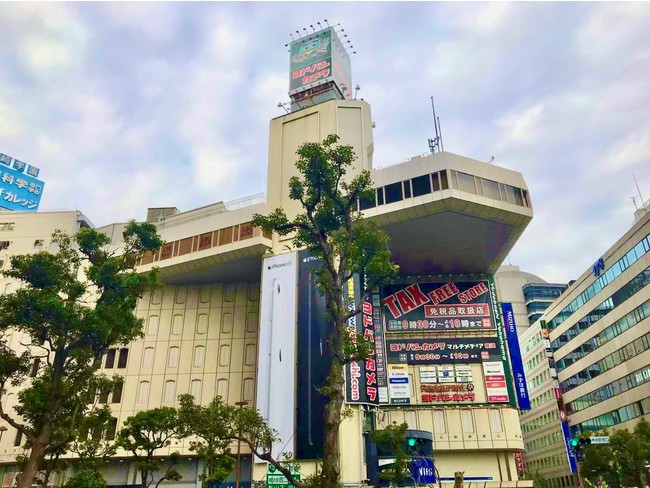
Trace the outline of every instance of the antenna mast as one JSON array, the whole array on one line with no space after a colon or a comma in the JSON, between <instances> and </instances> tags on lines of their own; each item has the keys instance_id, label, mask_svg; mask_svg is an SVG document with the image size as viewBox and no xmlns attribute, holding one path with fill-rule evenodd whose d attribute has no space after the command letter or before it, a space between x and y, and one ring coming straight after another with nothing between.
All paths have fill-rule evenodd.
<instances>
[{"instance_id":1,"label":"antenna mast","mask_svg":"<svg viewBox=\"0 0 650 488\"><path fill-rule=\"evenodd\" d=\"M634 173L632 173L633 177L637 190L639 198L640 198L642 207L646 206L645 205L645 202L640 191L640 189Z\"/></svg>"},{"instance_id":2,"label":"antenna mast","mask_svg":"<svg viewBox=\"0 0 650 488\"><path fill-rule=\"evenodd\" d=\"M432 153L444 151L444 148L442 142L442 133L440 127L440 120L436 114L434 102L432 95L431 98L431 102L433 115L435 134L435 139L428 139L429 148Z\"/></svg>"}]
</instances>

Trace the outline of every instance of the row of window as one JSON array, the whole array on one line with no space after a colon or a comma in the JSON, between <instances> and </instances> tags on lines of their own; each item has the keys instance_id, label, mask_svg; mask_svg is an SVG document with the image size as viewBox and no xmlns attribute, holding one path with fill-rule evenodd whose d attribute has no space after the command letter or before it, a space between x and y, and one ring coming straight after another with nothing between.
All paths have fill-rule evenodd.
<instances>
[{"instance_id":1,"label":"row of window","mask_svg":"<svg viewBox=\"0 0 650 488\"><path fill-rule=\"evenodd\" d=\"M572 413L576 412L606 400L631 389L646 383L650 381L650 366L646 366L604 386L580 397L566 404L567 412Z\"/></svg>"},{"instance_id":2,"label":"row of window","mask_svg":"<svg viewBox=\"0 0 650 488\"><path fill-rule=\"evenodd\" d=\"M564 442L561 432L558 429L558 431L550 433L546 435L530 441L525 442L525 448L526 452L532 452L536 450L544 449L544 448Z\"/></svg>"},{"instance_id":3,"label":"row of window","mask_svg":"<svg viewBox=\"0 0 650 488\"><path fill-rule=\"evenodd\" d=\"M423 175L377 188L371 198L360 199L358 207L361 211L387 204L398 202L405 199L418 197L434 192L448 189L450 185L447 171L443 170L435 173ZM451 187L470 193L485 196L489 198L510 203L521 206L530 206L528 192L522 189L465 173L451 170Z\"/></svg>"},{"instance_id":4,"label":"row of window","mask_svg":"<svg viewBox=\"0 0 650 488\"><path fill-rule=\"evenodd\" d=\"M650 234L644 238L614 264L568 305L556 316L553 319L548 321L547 326L549 330L553 330L566 320L576 311L586 303L628 268L646 254L650 249Z\"/></svg>"},{"instance_id":5,"label":"row of window","mask_svg":"<svg viewBox=\"0 0 650 488\"><path fill-rule=\"evenodd\" d=\"M539 342L543 339L541 330L540 331L530 338L528 342L524 345L523 346L522 350L522 354L525 354L535 347Z\"/></svg>"},{"instance_id":6,"label":"row of window","mask_svg":"<svg viewBox=\"0 0 650 488\"><path fill-rule=\"evenodd\" d=\"M162 403L167 404L174 404L177 396L176 391L176 380L166 380L163 387ZM144 380L139 383L136 401L140 405L148 403L151 386L150 380ZM253 401L255 390L254 380L251 378L244 378L242 396L243 400L251 402ZM190 383L189 393L195 398L197 402L201 402L202 390L202 380L198 379L193 379ZM216 390L216 396L220 396L227 401L228 395L228 379L222 378L217 380Z\"/></svg>"},{"instance_id":7,"label":"row of window","mask_svg":"<svg viewBox=\"0 0 650 488\"><path fill-rule=\"evenodd\" d=\"M629 282L623 286L590 312L583 317L575 324L553 341L551 345L555 351L566 344L592 325L635 294L650 284L650 266L636 276Z\"/></svg>"},{"instance_id":8,"label":"row of window","mask_svg":"<svg viewBox=\"0 0 650 488\"><path fill-rule=\"evenodd\" d=\"M526 373L533 369L537 366L543 361L548 362L548 358L545 351L543 350L537 354L526 362L524 366L524 372Z\"/></svg>"},{"instance_id":9,"label":"row of window","mask_svg":"<svg viewBox=\"0 0 650 488\"><path fill-rule=\"evenodd\" d=\"M559 369L564 369L610 341L637 324L650 315L650 300L649 300L613 323L595 336L589 339L558 361L557 365Z\"/></svg>"},{"instance_id":10,"label":"row of window","mask_svg":"<svg viewBox=\"0 0 650 488\"><path fill-rule=\"evenodd\" d=\"M551 390L546 390L536 397L531 399L531 409L537 408L552 400L552 401L556 401L554 394Z\"/></svg>"},{"instance_id":11,"label":"row of window","mask_svg":"<svg viewBox=\"0 0 650 488\"><path fill-rule=\"evenodd\" d=\"M555 409L551 410L551 411L527 421L521 425L522 429L522 433L529 433L541 428L549 424L550 423L559 421L558 411Z\"/></svg>"},{"instance_id":12,"label":"row of window","mask_svg":"<svg viewBox=\"0 0 650 488\"><path fill-rule=\"evenodd\" d=\"M102 438L111 441L115 439L115 435L117 430L117 418L112 417L111 422L105 429L97 428L91 431L85 432L85 438L91 438L94 440L98 440ZM14 441L14 447L21 447L23 443L23 435L21 431L17 431ZM81 433L81 436L84 437L84 433Z\"/></svg>"},{"instance_id":13,"label":"row of window","mask_svg":"<svg viewBox=\"0 0 650 488\"><path fill-rule=\"evenodd\" d=\"M221 368L229 366L231 355L231 347L228 343L219 345L218 364ZM168 368L176 368L179 366L180 354L180 346L169 346L167 354L167 359L166 364ZM193 351L192 367L203 367L206 355L204 345L195 345ZM256 348L254 343L245 344L244 355L244 366L254 366L256 357ZM141 369L151 369L153 365L155 353L154 347L144 347Z\"/></svg>"},{"instance_id":14,"label":"row of window","mask_svg":"<svg viewBox=\"0 0 650 488\"><path fill-rule=\"evenodd\" d=\"M533 390L541 385L550 378L549 370L545 369L535 376L527 381L527 383L529 390Z\"/></svg>"},{"instance_id":15,"label":"row of window","mask_svg":"<svg viewBox=\"0 0 650 488\"><path fill-rule=\"evenodd\" d=\"M592 364L570 377L560 383L561 391L566 392L592 379L609 370L650 349L650 332L628 344Z\"/></svg>"},{"instance_id":16,"label":"row of window","mask_svg":"<svg viewBox=\"0 0 650 488\"><path fill-rule=\"evenodd\" d=\"M566 285L560 285L538 284L527 283L522 288L525 301L536 300L543 299L541 300L546 300L550 299L552 301L561 295L562 293L567 287Z\"/></svg>"},{"instance_id":17,"label":"row of window","mask_svg":"<svg viewBox=\"0 0 650 488\"><path fill-rule=\"evenodd\" d=\"M623 407L591 419L585 421L575 426L582 432L594 432L637 418L641 416L650 414L650 396L642 400Z\"/></svg>"},{"instance_id":18,"label":"row of window","mask_svg":"<svg viewBox=\"0 0 650 488\"><path fill-rule=\"evenodd\" d=\"M116 358L117 356L117 368L122 369L127 367L129 349L123 348L118 350L116 349L109 349L105 355L104 368L107 369L113 369L115 366Z\"/></svg>"},{"instance_id":19,"label":"row of window","mask_svg":"<svg viewBox=\"0 0 650 488\"><path fill-rule=\"evenodd\" d=\"M568 466L568 461L566 455L559 454L547 456L541 459L530 461L527 465L527 470L534 472L540 469L550 468L558 466ZM566 484L564 485L556 485L559 486L574 486L571 484Z\"/></svg>"}]
</instances>

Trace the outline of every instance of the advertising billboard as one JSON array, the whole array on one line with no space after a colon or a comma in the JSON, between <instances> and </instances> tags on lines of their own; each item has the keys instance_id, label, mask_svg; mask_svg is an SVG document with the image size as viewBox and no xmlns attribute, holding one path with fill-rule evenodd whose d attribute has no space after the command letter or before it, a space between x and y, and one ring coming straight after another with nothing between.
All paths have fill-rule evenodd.
<instances>
[{"instance_id":1,"label":"advertising billboard","mask_svg":"<svg viewBox=\"0 0 650 488\"><path fill-rule=\"evenodd\" d=\"M287 442L286 450L293 452L291 439L293 439L295 414L295 368L294 359L296 350L296 311L297 257L295 252L269 257L263 260L261 291L260 330L259 335L256 407L267 421L270 427L277 430L281 439ZM283 445L279 444L273 447L273 455L281 457ZM256 458L255 462L263 462Z\"/></svg>"},{"instance_id":2,"label":"advertising billboard","mask_svg":"<svg viewBox=\"0 0 650 488\"><path fill-rule=\"evenodd\" d=\"M339 89L346 99L351 99L351 65L349 56L343 44L333 28L329 27L294 41L290 45L290 82L289 91L290 95L306 90L313 84L321 84L326 82L333 81L338 85Z\"/></svg>"},{"instance_id":3,"label":"advertising billboard","mask_svg":"<svg viewBox=\"0 0 650 488\"><path fill-rule=\"evenodd\" d=\"M459 338L403 339L386 339L387 360L389 364L406 364L417 365L422 364L426 365L433 364L480 363L486 361L495 361L500 360L501 354L498 348L497 337L476 338L457 337Z\"/></svg>"},{"instance_id":4,"label":"advertising billboard","mask_svg":"<svg viewBox=\"0 0 650 488\"><path fill-rule=\"evenodd\" d=\"M516 325L513 308L511 303L505 302L501 304L504 320L504 324L512 368L515 384L515 391L520 410L531 410L530 402L524 370L524 366L518 338Z\"/></svg>"},{"instance_id":5,"label":"advertising billboard","mask_svg":"<svg viewBox=\"0 0 650 488\"><path fill-rule=\"evenodd\" d=\"M378 370L376 350L377 343L375 333L372 297L361 304L361 313L348 319L348 335L352 341L362 340L367 342L370 346L370 350L366 359L361 361L353 361L345 365L346 395L346 403L378 405L379 401L379 393ZM344 298L350 311L356 310L361 298L362 290L361 280L358 274L347 282L347 287L344 291Z\"/></svg>"},{"instance_id":6,"label":"advertising billboard","mask_svg":"<svg viewBox=\"0 0 650 488\"><path fill-rule=\"evenodd\" d=\"M298 291L297 362L296 414L295 442L297 459L315 459L323 457L324 429L324 413L326 398L318 390L325 382L331 366L331 356L329 348L329 339L334 327L328 317L324 297L317 288L316 277L312 271L321 267L321 260L305 250L298 253Z\"/></svg>"},{"instance_id":7,"label":"advertising billboard","mask_svg":"<svg viewBox=\"0 0 650 488\"><path fill-rule=\"evenodd\" d=\"M37 179L40 169L29 165L6 154L0 153L0 207L10 210L17 211L37 211L39 206L44 187L44 181Z\"/></svg>"},{"instance_id":8,"label":"advertising billboard","mask_svg":"<svg viewBox=\"0 0 650 488\"><path fill-rule=\"evenodd\" d=\"M433 331L472 330L494 330L495 326L490 303L488 281L470 282L422 283L388 285L383 288L383 310L386 323L386 330L394 332Z\"/></svg>"}]
</instances>

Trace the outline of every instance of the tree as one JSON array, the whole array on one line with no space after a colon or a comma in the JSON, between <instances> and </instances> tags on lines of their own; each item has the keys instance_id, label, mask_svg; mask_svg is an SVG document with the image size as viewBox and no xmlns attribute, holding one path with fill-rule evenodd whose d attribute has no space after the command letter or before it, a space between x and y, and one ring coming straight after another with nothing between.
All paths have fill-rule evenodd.
<instances>
[{"instance_id":1,"label":"tree","mask_svg":"<svg viewBox=\"0 0 650 488\"><path fill-rule=\"evenodd\" d=\"M650 462L650 424L646 419L642 419L637 422L632 432L627 429L619 429L609 435L609 444L587 446L584 450L584 458L580 467L580 472L584 479L588 479L592 482L602 479L608 482L610 486L643 486L644 481L649 482L645 466ZM607 430L601 434L607 436Z\"/></svg>"},{"instance_id":2,"label":"tree","mask_svg":"<svg viewBox=\"0 0 650 488\"><path fill-rule=\"evenodd\" d=\"M339 435L345 391L344 368L347 363L365 359L370 349L362 337L351 338L346 329L347 321L361 312L359 306L350 311L344 301L345 284L356 274L364 276L366 285L361 302L368 297L369 291L379 283L393 277L397 272L397 266L391 263L387 235L371 222L364 219L357 209L357 200L373 196L373 190L369 172L365 171L350 179L345 177L356 157L351 146L337 144L339 139L338 135L330 135L321 143L305 143L297 151L298 159L296 165L301 177L291 177L289 184L289 197L301 204L302 212L290 221L283 209L279 208L267 216L253 215L253 224L266 232L275 232L281 236L293 235L294 248L306 248L322 260L323 266L315 272L319 290L324 296L328 313L333 326L333 332L330 338L331 366L325 384L319 389L326 397L324 428L324 452L320 485L324 488L338 487L340 478Z\"/></svg>"},{"instance_id":3,"label":"tree","mask_svg":"<svg viewBox=\"0 0 650 488\"><path fill-rule=\"evenodd\" d=\"M383 430L379 431L372 431L371 438L376 444L385 445L395 457L394 461L388 469L384 469L380 474L380 477L389 481L392 486L398 486L407 481L414 482L409 467L409 463L411 457L404 447L406 439L406 430L408 430L408 424L404 423L400 424L393 422Z\"/></svg>"},{"instance_id":4,"label":"tree","mask_svg":"<svg viewBox=\"0 0 650 488\"><path fill-rule=\"evenodd\" d=\"M103 405L102 407L95 410L86 415L80 422L78 429L78 435L72 442L69 449L79 457L79 464L83 470L97 471L99 464L107 458L115 454L116 448L112 438L115 433L115 420L112 416L110 407ZM111 430L113 435L109 436L106 434Z\"/></svg>"},{"instance_id":5,"label":"tree","mask_svg":"<svg viewBox=\"0 0 650 488\"><path fill-rule=\"evenodd\" d=\"M179 422L177 410L170 407L162 407L140 412L127 418L117 436L115 445L132 453L135 459L135 467L140 471L142 488L148 488L153 482L155 473L161 470L164 461L155 458L156 450L168 447L173 439L182 437L179 427ZM179 453L172 453L170 461L165 472L155 485L157 487L163 480L177 481L182 477L173 467L178 461Z\"/></svg>"},{"instance_id":6,"label":"tree","mask_svg":"<svg viewBox=\"0 0 650 488\"><path fill-rule=\"evenodd\" d=\"M19 255L11 257L11 269L3 272L4 276L18 280L23 284L17 291L0 297L0 331L4 333L0 343L0 394L5 395L8 385L26 385L19 393L15 412L4 411L0 405L0 417L25 436L31 448L30 454L19 478L18 488L29 488L54 439L63 447L74 438L74 427L93 404L94 390L93 379L97 375L102 355L112 346L127 344L142 334L142 320L133 315L136 303L146 290L160 286L161 281L156 270L144 273L135 272L136 262L144 253L157 250L163 243L152 224L130 221L124 229L124 248L120 251L109 248L110 238L94 229L82 228L73 237L56 230L51 240L59 249L55 254L45 251L27 255ZM7 347L6 338L11 329L25 337L25 352L19 353ZM30 379L30 371L37 376Z\"/></svg>"},{"instance_id":7,"label":"tree","mask_svg":"<svg viewBox=\"0 0 650 488\"><path fill-rule=\"evenodd\" d=\"M185 394L179 397L180 405L178 412L180 428L184 435L196 437L190 441L190 450L196 452L200 459L204 460L204 471L200 476L201 481L204 482L220 484L226 479L236 464L236 460L231 454L230 445L236 435L233 431L232 422L233 410L231 406L224 403L220 396L215 397L207 406L196 405L193 395Z\"/></svg>"}]
</instances>

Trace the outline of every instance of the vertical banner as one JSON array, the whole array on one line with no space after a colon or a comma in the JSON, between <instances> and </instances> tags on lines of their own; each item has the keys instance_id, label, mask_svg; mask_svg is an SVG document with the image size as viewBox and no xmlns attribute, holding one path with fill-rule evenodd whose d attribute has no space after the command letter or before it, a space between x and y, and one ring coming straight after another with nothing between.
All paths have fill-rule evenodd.
<instances>
[{"instance_id":1,"label":"vertical banner","mask_svg":"<svg viewBox=\"0 0 650 488\"><path fill-rule=\"evenodd\" d=\"M377 372L378 402L381 404L389 404L388 389L388 384L386 366L386 354L384 336L384 332L381 317L381 300L378 290L374 290L369 298L372 305L372 312L375 342L375 357Z\"/></svg>"},{"instance_id":2,"label":"vertical banner","mask_svg":"<svg viewBox=\"0 0 650 488\"><path fill-rule=\"evenodd\" d=\"M295 366L294 359L296 352L296 284L297 274L296 252L265 258L262 265L261 299L256 406L271 428L277 430L283 443L273 447L273 454L277 459L282 457L282 448L286 442L286 452L293 452L294 417L295 393ZM254 462L263 462L256 458Z\"/></svg>"},{"instance_id":3,"label":"vertical banner","mask_svg":"<svg viewBox=\"0 0 650 488\"><path fill-rule=\"evenodd\" d=\"M518 476L524 476L525 472L525 468L523 459L523 455L521 451L515 451L515 462Z\"/></svg>"},{"instance_id":4,"label":"vertical banner","mask_svg":"<svg viewBox=\"0 0 650 488\"><path fill-rule=\"evenodd\" d=\"M411 397L409 380L408 365L394 364L389 364L388 368L389 396L391 404L410 404L410 397Z\"/></svg>"},{"instance_id":5,"label":"vertical banner","mask_svg":"<svg viewBox=\"0 0 650 488\"><path fill-rule=\"evenodd\" d=\"M569 462L570 468L571 473L577 473L577 465L575 455L573 449L570 444L571 434L570 436L569 426L568 422L563 421L561 423L567 457Z\"/></svg>"},{"instance_id":6,"label":"vertical banner","mask_svg":"<svg viewBox=\"0 0 650 488\"><path fill-rule=\"evenodd\" d=\"M315 459L323 457L324 430L324 411L326 399L317 389L325 383L331 364L331 357L329 347L329 339L333 329L326 310L325 297L317 290L316 277L312 272L321 267L321 260L307 251L299 251L298 256L298 293L297 366L295 451L296 459Z\"/></svg>"},{"instance_id":7,"label":"vertical banner","mask_svg":"<svg viewBox=\"0 0 650 488\"><path fill-rule=\"evenodd\" d=\"M510 363L508 359L508 355L505 337L505 331L502 322L500 310L498 305L496 285L493 276L489 276L489 288L491 304L496 327L497 337L499 345L499 351L501 355L501 360L505 369L509 374L505 375L506 384L509 395L509 401L508 401L513 408L518 408L514 392L514 388L510 372L511 368Z\"/></svg>"},{"instance_id":8,"label":"vertical banner","mask_svg":"<svg viewBox=\"0 0 650 488\"><path fill-rule=\"evenodd\" d=\"M370 348L368 358L362 361L352 361L345 366L346 389L346 403L378 405L378 397L377 364L375 346L376 342L372 298L361 303L361 313L348 319L348 328L349 337L354 343L358 340L366 341ZM343 296L349 311L355 310L359 303L363 291L362 282L359 276L355 275L348 282Z\"/></svg>"},{"instance_id":9,"label":"vertical banner","mask_svg":"<svg viewBox=\"0 0 650 488\"><path fill-rule=\"evenodd\" d=\"M515 384L516 395L520 410L531 410L530 400L527 387L522 356L519 344L516 325L513 308L511 303L505 302L501 304L503 315L507 341Z\"/></svg>"},{"instance_id":10,"label":"vertical banner","mask_svg":"<svg viewBox=\"0 0 650 488\"><path fill-rule=\"evenodd\" d=\"M509 403L509 398L504 367L504 363L501 361L496 362L486 362L482 363L486 388L487 400L490 403Z\"/></svg>"}]
</instances>

